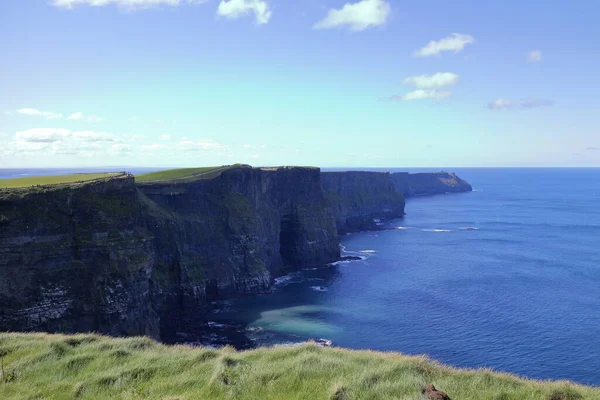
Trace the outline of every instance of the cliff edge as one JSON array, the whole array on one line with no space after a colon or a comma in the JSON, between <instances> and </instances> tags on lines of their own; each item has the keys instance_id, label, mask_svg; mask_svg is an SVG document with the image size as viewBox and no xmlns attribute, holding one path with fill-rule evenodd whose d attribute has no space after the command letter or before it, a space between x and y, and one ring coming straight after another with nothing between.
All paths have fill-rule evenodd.
<instances>
[{"instance_id":1,"label":"cliff edge","mask_svg":"<svg viewBox=\"0 0 600 400\"><path fill-rule=\"evenodd\" d=\"M427 173L416 173L412 174L404 172L391 173L391 179L396 189L407 197L439 194L465 192L473 191L471 185L467 182L459 177L454 173L441 172Z\"/></svg>"}]
</instances>

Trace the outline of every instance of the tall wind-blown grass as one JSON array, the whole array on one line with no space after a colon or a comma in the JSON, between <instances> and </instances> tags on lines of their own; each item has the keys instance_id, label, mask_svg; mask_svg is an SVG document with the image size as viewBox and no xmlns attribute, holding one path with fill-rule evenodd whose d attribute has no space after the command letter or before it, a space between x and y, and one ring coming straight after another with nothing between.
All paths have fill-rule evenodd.
<instances>
[{"instance_id":1,"label":"tall wind-blown grass","mask_svg":"<svg viewBox=\"0 0 600 400\"><path fill-rule=\"evenodd\" d=\"M3 369L0 373L0 399L242 399L314 399L426 399L420 392L427 383L432 383L440 390L447 392L453 400L519 400L532 399L557 400L600 399L600 388L585 387L566 382L533 381L487 370L462 370L443 366L424 357L415 357L392 353L325 348L310 343L292 347L277 347L238 352L231 348L213 349L183 346L166 346L147 338L132 338L118 339L89 334L72 335L26 334L0 334L0 357L3 361Z\"/></svg>"}]
</instances>

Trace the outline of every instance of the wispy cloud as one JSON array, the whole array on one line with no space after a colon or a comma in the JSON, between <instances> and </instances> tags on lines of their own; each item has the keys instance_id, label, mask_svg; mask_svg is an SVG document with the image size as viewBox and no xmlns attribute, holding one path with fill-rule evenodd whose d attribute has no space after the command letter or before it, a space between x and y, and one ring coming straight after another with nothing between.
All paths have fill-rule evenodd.
<instances>
[{"instance_id":1,"label":"wispy cloud","mask_svg":"<svg viewBox=\"0 0 600 400\"><path fill-rule=\"evenodd\" d=\"M450 97L453 93L450 91L442 91L433 89L429 90L420 89L413 91L409 92L403 95L397 95L382 99L385 101L399 102L403 102L415 100L432 99L444 99Z\"/></svg>"},{"instance_id":2,"label":"wispy cloud","mask_svg":"<svg viewBox=\"0 0 600 400\"><path fill-rule=\"evenodd\" d=\"M51 143L59 141L70 135L72 133L66 129L42 128L36 128L17 132L15 136L18 141L34 143Z\"/></svg>"},{"instance_id":3,"label":"wispy cloud","mask_svg":"<svg viewBox=\"0 0 600 400\"><path fill-rule=\"evenodd\" d=\"M71 155L88 157L98 153L111 154L123 153L128 145L124 144L122 138L115 135L104 132L88 131L72 131L67 129L57 128L36 128L16 132L13 140L4 144L4 150L12 154L24 153L28 154L61 155Z\"/></svg>"},{"instance_id":4,"label":"wispy cloud","mask_svg":"<svg viewBox=\"0 0 600 400\"><path fill-rule=\"evenodd\" d=\"M235 19L246 15L250 13L254 13L256 24L265 24L269 22L272 12L267 1L263 0L222 0L219 5L217 11L218 15L231 19Z\"/></svg>"},{"instance_id":5,"label":"wispy cloud","mask_svg":"<svg viewBox=\"0 0 600 400\"><path fill-rule=\"evenodd\" d=\"M203 139L195 141L189 140L183 140L178 143L178 147L180 150L189 151L223 151L227 149L227 147L214 141L210 139Z\"/></svg>"},{"instance_id":6,"label":"wispy cloud","mask_svg":"<svg viewBox=\"0 0 600 400\"><path fill-rule=\"evenodd\" d=\"M37 109L33 108L22 108L17 110L16 109L16 113L24 115L42 117L48 119L57 119L62 118L62 114L46 111L41 111Z\"/></svg>"},{"instance_id":7,"label":"wispy cloud","mask_svg":"<svg viewBox=\"0 0 600 400\"><path fill-rule=\"evenodd\" d=\"M444 73L438 73L431 75L422 75L405 78L402 83L406 85L411 85L416 87L420 89L434 89L449 86L453 86L458 82L459 76L453 73L446 72Z\"/></svg>"},{"instance_id":8,"label":"wispy cloud","mask_svg":"<svg viewBox=\"0 0 600 400\"><path fill-rule=\"evenodd\" d=\"M67 120L83 120L88 122L95 123L104 121L104 119L100 117L92 115L85 115L85 114L81 112L77 112L68 116Z\"/></svg>"},{"instance_id":9,"label":"wispy cloud","mask_svg":"<svg viewBox=\"0 0 600 400\"><path fill-rule=\"evenodd\" d=\"M171 139L171 135L165 134L159 136L160 140L165 141L169 141Z\"/></svg>"},{"instance_id":10,"label":"wispy cloud","mask_svg":"<svg viewBox=\"0 0 600 400\"><path fill-rule=\"evenodd\" d=\"M542 52L539 50L530 50L526 55L527 62L538 62L542 61Z\"/></svg>"},{"instance_id":11,"label":"wispy cloud","mask_svg":"<svg viewBox=\"0 0 600 400\"><path fill-rule=\"evenodd\" d=\"M71 9L76 6L81 5L86 5L96 7L100 7L110 5L115 5L125 9L133 10L134 9L140 9L163 5L173 6L177 6L183 3L196 4L202 3L208 0L53 0L51 4L56 7L67 9Z\"/></svg>"},{"instance_id":12,"label":"wispy cloud","mask_svg":"<svg viewBox=\"0 0 600 400\"><path fill-rule=\"evenodd\" d=\"M446 87L455 85L458 83L459 75L452 73L446 72L444 73L438 73L430 75L423 75L408 77L403 80L403 84L416 87L417 89L402 95L396 95L382 99L383 101L402 102L417 100L433 99L438 100L448 98L452 96L452 92L448 90L438 90Z\"/></svg>"},{"instance_id":13,"label":"wispy cloud","mask_svg":"<svg viewBox=\"0 0 600 400\"><path fill-rule=\"evenodd\" d=\"M591 151L595 151L600 150L600 147L589 147L587 148L586 149L586 150Z\"/></svg>"},{"instance_id":14,"label":"wispy cloud","mask_svg":"<svg viewBox=\"0 0 600 400\"><path fill-rule=\"evenodd\" d=\"M361 31L373 27L384 25L387 21L391 13L391 6L387 1L381 0L363 0L353 3L347 3L340 9L330 9L327 16L322 20L313 25L315 29L325 29L346 27L353 31Z\"/></svg>"},{"instance_id":15,"label":"wispy cloud","mask_svg":"<svg viewBox=\"0 0 600 400\"><path fill-rule=\"evenodd\" d=\"M555 103L551 100L534 98L519 100L510 100L499 98L489 103L487 107L492 110L524 109L528 109L547 106L551 106Z\"/></svg>"},{"instance_id":16,"label":"wispy cloud","mask_svg":"<svg viewBox=\"0 0 600 400\"><path fill-rule=\"evenodd\" d=\"M437 55L445 51L452 51L455 53L462 51L466 45L475 43L475 39L471 35L465 34L453 33L453 34L437 41L433 40L431 41L424 47L414 53L415 56L424 57Z\"/></svg>"}]
</instances>

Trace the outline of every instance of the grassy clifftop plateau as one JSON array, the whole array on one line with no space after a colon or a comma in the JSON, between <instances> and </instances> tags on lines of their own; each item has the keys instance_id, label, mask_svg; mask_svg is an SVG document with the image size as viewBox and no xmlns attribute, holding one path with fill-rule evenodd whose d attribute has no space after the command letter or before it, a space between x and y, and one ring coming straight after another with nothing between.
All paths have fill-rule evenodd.
<instances>
[{"instance_id":1,"label":"grassy clifftop plateau","mask_svg":"<svg viewBox=\"0 0 600 400\"><path fill-rule=\"evenodd\" d=\"M239 353L230 348L214 349L162 345L148 338L117 339L94 335L11 334L0 334L0 355L3 359L3 370L0 382L0 398L5 399L272 399L411 399L428 399L420 393L426 384L431 383L455 400L519 400L532 399L555 400L600 399L600 388L585 387L565 382L534 381L485 370L463 370L446 367L422 357L411 357L400 354L325 348L312 344L290 347L263 348Z\"/></svg>"},{"instance_id":2,"label":"grassy clifftop plateau","mask_svg":"<svg viewBox=\"0 0 600 400\"><path fill-rule=\"evenodd\" d=\"M171 169L136 175L136 182L141 183L164 182L168 181L179 182L188 182L203 179L211 179L219 176L222 172L233 168L243 166L240 164L235 164L235 165L212 167L189 168Z\"/></svg>"},{"instance_id":3,"label":"grassy clifftop plateau","mask_svg":"<svg viewBox=\"0 0 600 400\"><path fill-rule=\"evenodd\" d=\"M43 176L33 176L20 178L0 179L0 189L5 187L5 189L52 185L81 183L123 175L123 173L82 173L80 174L63 175Z\"/></svg>"}]
</instances>

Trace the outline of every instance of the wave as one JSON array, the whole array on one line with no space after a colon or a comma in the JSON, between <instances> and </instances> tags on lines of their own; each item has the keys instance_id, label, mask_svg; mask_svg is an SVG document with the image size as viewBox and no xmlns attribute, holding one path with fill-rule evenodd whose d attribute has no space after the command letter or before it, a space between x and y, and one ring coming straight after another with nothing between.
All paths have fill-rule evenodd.
<instances>
[{"instance_id":1,"label":"wave","mask_svg":"<svg viewBox=\"0 0 600 400\"><path fill-rule=\"evenodd\" d=\"M285 285L297 283L301 283L303 281L302 277L299 276L298 273L292 273L294 274L285 275L274 279L275 283L275 285Z\"/></svg>"},{"instance_id":2,"label":"wave","mask_svg":"<svg viewBox=\"0 0 600 400\"><path fill-rule=\"evenodd\" d=\"M453 230L447 229L421 229L421 231L428 232L450 232Z\"/></svg>"},{"instance_id":3,"label":"wave","mask_svg":"<svg viewBox=\"0 0 600 400\"><path fill-rule=\"evenodd\" d=\"M376 253L376 250L362 250L360 251L358 252L360 253Z\"/></svg>"},{"instance_id":4,"label":"wave","mask_svg":"<svg viewBox=\"0 0 600 400\"><path fill-rule=\"evenodd\" d=\"M406 230L411 228L409 227L400 226L395 228L397 230Z\"/></svg>"},{"instance_id":5,"label":"wave","mask_svg":"<svg viewBox=\"0 0 600 400\"><path fill-rule=\"evenodd\" d=\"M328 291L329 290L325 287L323 286L311 286L310 288L315 291L324 292Z\"/></svg>"},{"instance_id":6,"label":"wave","mask_svg":"<svg viewBox=\"0 0 600 400\"><path fill-rule=\"evenodd\" d=\"M477 227L461 227L460 230L479 230L479 228Z\"/></svg>"},{"instance_id":7,"label":"wave","mask_svg":"<svg viewBox=\"0 0 600 400\"><path fill-rule=\"evenodd\" d=\"M359 261L363 261L367 259L369 257L361 256L357 256L361 259L355 260L341 260L337 261L327 264L329 266L336 266L344 264L349 264L353 262Z\"/></svg>"}]
</instances>

